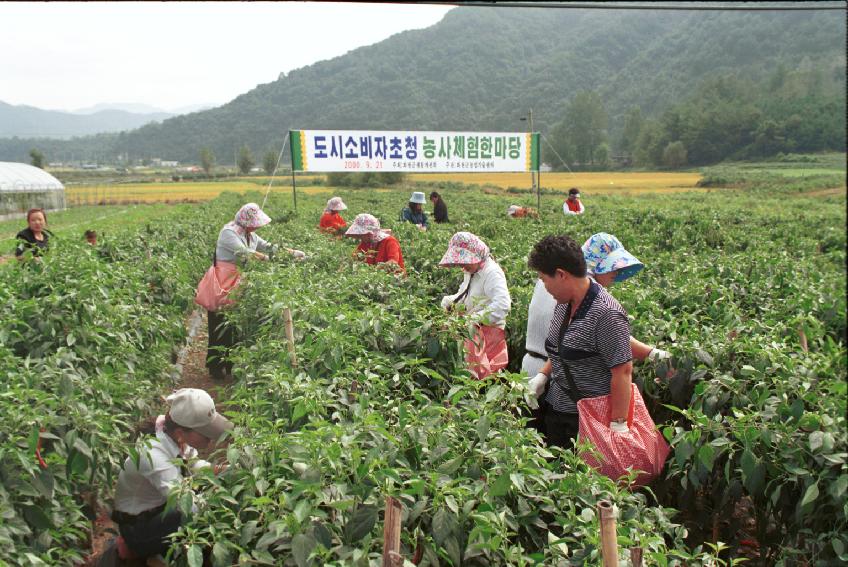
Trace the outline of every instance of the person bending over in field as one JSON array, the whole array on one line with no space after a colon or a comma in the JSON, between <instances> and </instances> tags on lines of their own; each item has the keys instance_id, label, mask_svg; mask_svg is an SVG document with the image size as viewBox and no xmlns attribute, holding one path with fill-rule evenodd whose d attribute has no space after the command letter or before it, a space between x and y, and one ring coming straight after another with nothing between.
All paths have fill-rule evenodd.
<instances>
[{"instance_id":1,"label":"person bending over in field","mask_svg":"<svg viewBox=\"0 0 848 567\"><path fill-rule=\"evenodd\" d=\"M410 222L418 226L420 230L425 231L428 227L428 216L423 210L423 206L426 202L425 197L423 192L413 192L411 196L407 207L401 210L400 221Z\"/></svg>"},{"instance_id":2,"label":"person bending over in field","mask_svg":"<svg viewBox=\"0 0 848 567\"><path fill-rule=\"evenodd\" d=\"M534 208L528 207L523 207L516 205L510 205L507 211L507 215L511 218L534 218L534 219L539 217L538 212Z\"/></svg>"},{"instance_id":3,"label":"person bending over in field","mask_svg":"<svg viewBox=\"0 0 848 567\"><path fill-rule=\"evenodd\" d=\"M398 240L387 230L381 229L379 220L372 215L363 213L357 216L346 232L345 236L359 239L360 243L354 251L354 256L361 259L371 265L377 265L391 272L405 274L404 260Z\"/></svg>"},{"instance_id":4,"label":"person bending over in field","mask_svg":"<svg viewBox=\"0 0 848 567\"><path fill-rule=\"evenodd\" d=\"M97 235L96 231L90 229L85 231L84 238L87 243L92 246L97 246Z\"/></svg>"},{"instance_id":5,"label":"person bending over in field","mask_svg":"<svg viewBox=\"0 0 848 567\"><path fill-rule=\"evenodd\" d=\"M328 200L326 207L319 221L319 229L323 232L335 235L341 234L347 226L346 222L342 217L340 212L348 208L340 197L334 197Z\"/></svg>"},{"instance_id":6,"label":"person bending over in field","mask_svg":"<svg viewBox=\"0 0 848 567\"><path fill-rule=\"evenodd\" d=\"M442 297L441 306L450 311L461 305L465 308L470 324L473 328L474 338L465 341L466 357L471 373L480 380L507 366L508 356L505 334L505 321L511 307L511 299L503 270L491 256L488 246L478 237L469 232L458 232L452 236L447 250L438 265L445 267L460 267L465 272L458 293Z\"/></svg>"},{"instance_id":7,"label":"person bending over in field","mask_svg":"<svg viewBox=\"0 0 848 567\"><path fill-rule=\"evenodd\" d=\"M118 525L121 539L117 542L118 554L126 558L137 557L146 558L165 555L170 547L168 536L178 530L184 519L180 511L175 510L165 513L166 502L170 491L181 483L184 477L192 472L212 465L208 462L197 458L198 452L217 442L225 433L233 428L233 424L216 411L214 402L208 393L201 389L182 388L166 398L169 408L167 413L142 425L141 432L146 434L143 441L137 448L137 457L127 457L119 474L114 501L113 519ZM220 472L216 465L213 472Z\"/></svg>"},{"instance_id":8,"label":"person bending over in field","mask_svg":"<svg viewBox=\"0 0 848 567\"><path fill-rule=\"evenodd\" d=\"M548 359L544 347L557 301L546 291L543 281L538 279L529 306L525 348L526 352L522 362L522 371L530 378L530 387L538 398L543 395L548 380L547 376L539 372ZM624 248L620 241L614 236L606 233L596 233L586 240L581 249L586 264L587 272L597 283L606 288L631 277L643 269L644 265ZM630 336L630 345L634 359L656 361L671 358L671 353L643 343Z\"/></svg>"},{"instance_id":9,"label":"person bending over in field","mask_svg":"<svg viewBox=\"0 0 848 567\"><path fill-rule=\"evenodd\" d=\"M569 195L563 206L563 211L565 215L579 215L584 213L585 209L582 202L580 200L580 191L576 188L571 188L569 191Z\"/></svg>"},{"instance_id":10,"label":"person bending over in field","mask_svg":"<svg viewBox=\"0 0 848 567\"><path fill-rule=\"evenodd\" d=\"M439 193L434 191L430 193L429 197L434 207L433 217L436 223L445 223L449 222L447 206Z\"/></svg>"},{"instance_id":11,"label":"person bending over in field","mask_svg":"<svg viewBox=\"0 0 848 567\"><path fill-rule=\"evenodd\" d=\"M236 343L235 331L227 322L221 308L234 303L230 296L240 283L239 265L244 265L250 259L266 261L276 247L254 233L257 229L270 223L271 219L254 203L247 203L237 212L234 219L223 227L219 234L213 259L213 265L200 283L195 301L206 308L208 313L208 344L206 364L213 379L222 380L232 373L232 364L227 358L227 353ZM303 259L306 255L301 251L289 248L284 249L297 259Z\"/></svg>"},{"instance_id":12,"label":"person bending over in field","mask_svg":"<svg viewBox=\"0 0 848 567\"><path fill-rule=\"evenodd\" d=\"M49 238L54 235L46 228L47 221L45 211L41 208L32 208L27 213L27 217L28 227L17 233L16 238L19 241L15 249L15 257L22 261L26 258L25 253L29 252L32 258L37 259L41 257L49 248Z\"/></svg>"},{"instance_id":13,"label":"person bending over in field","mask_svg":"<svg viewBox=\"0 0 848 567\"><path fill-rule=\"evenodd\" d=\"M579 245L569 236L546 236L535 245L530 254L528 265L537 272L546 290L557 302L545 343L547 359L540 372L546 379L550 378L550 386L545 396L542 417L546 442L551 445L570 449L578 432L579 421L576 391L582 397L611 396L610 429L615 432L626 432L632 377L632 353L630 345L630 328L626 312L608 292L588 275L585 258Z\"/></svg>"}]
</instances>

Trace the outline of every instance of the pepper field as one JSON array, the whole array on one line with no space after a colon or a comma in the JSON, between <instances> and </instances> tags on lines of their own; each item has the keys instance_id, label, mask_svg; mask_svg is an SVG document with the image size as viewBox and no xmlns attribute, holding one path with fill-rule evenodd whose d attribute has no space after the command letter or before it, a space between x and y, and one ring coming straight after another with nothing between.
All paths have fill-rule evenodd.
<instances>
[{"instance_id":1,"label":"pepper field","mask_svg":"<svg viewBox=\"0 0 848 567\"><path fill-rule=\"evenodd\" d=\"M844 171L801 176L739 169L705 171L708 188L697 192L646 194L593 194L583 182L586 215L566 218L561 213L562 196L543 195L541 220L508 220L508 204L534 205L535 196L524 193L487 193L427 177L427 185L382 191L347 189L338 193L350 207L344 216L370 211L396 232L409 274L402 279L352 260L353 243L321 234L315 227L329 193L300 192L295 214L289 193L274 190L265 209L275 221L259 233L267 240L307 251L304 263L284 257L248 266L236 305L228 314L243 338L233 355L236 379L223 402L236 427L232 442L217 457L230 466L222 475L199 474L182 486L195 488L197 510L174 540L171 564L201 566L204 551L213 565L380 565L384 498L392 495L403 503L401 555L417 565L545 565L600 564L596 503L607 498L618 508L617 534L622 564L629 564L627 548L640 547L648 565L716 565L747 558L770 564L834 564L848 560L848 470L846 448L846 207ZM94 500L108 501L135 422L163 410L159 397L174 387L174 353L184 342L195 286L208 265L218 231L246 201L262 202L263 193L230 194L199 205L135 209L126 226L114 215L97 250L82 243L80 225L62 232L63 212L50 217L60 238L42 264L0 266L0 371L5 385L0 396L0 543L4 550L0 565L63 565L83 562ZM500 380L472 381L462 363L463 321L439 309L440 296L456 290L462 275L436 266L452 233L468 229L486 240L506 274L514 304L506 325L512 371L517 371L523 349L527 310L536 274L526 267L527 252L544 234L567 233L580 242L599 231L614 233L647 268L611 291L629 313L634 337L673 352L671 378L667 364L635 364L634 377L672 450L661 478L649 490L628 490L596 474L571 452L547 448L525 423L530 400L521 375L506 373ZM441 191L453 221L423 233L396 220L410 190ZM285 308L293 312L297 365L290 359L283 322ZM174 495L173 504L189 512L192 496L184 489Z\"/></svg>"}]
</instances>

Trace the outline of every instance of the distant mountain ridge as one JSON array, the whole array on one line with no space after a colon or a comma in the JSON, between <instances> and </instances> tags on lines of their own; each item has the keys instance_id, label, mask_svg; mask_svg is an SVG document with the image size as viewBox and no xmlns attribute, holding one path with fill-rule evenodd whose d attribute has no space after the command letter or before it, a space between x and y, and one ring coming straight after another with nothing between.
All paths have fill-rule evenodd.
<instances>
[{"instance_id":1,"label":"distant mountain ridge","mask_svg":"<svg viewBox=\"0 0 848 567\"><path fill-rule=\"evenodd\" d=\"M638 106L645 117L655 117L696 91L699 84L713 75L732 74L764 83L779 68L816 70L829 88L845 90L845 20L843 12L703 12L459 7L447 13L441 22L428 28L400 33L376 44L293 71L211 110L173 117L126 132L81 138L72 141L0 140L0 159L25 159L30 147L38 147L48 155L156 157L196 162L200 148L209 147L223 164L244 143L257 155L280 147L288 129L347 128L517 131L527 129L527 123L518 121L533 109L534 127L544 134L561 119L570 100L580 91L589 90L599 94L609 116L609 132L620 130L629 107Z\"/></svg>"},{"instance_id":2,"label":"distant mountain ridge","mask_svg":"<svg viewBox=\"0 0 848 567\"><path fill-rule=\"evenodd\" d=\"M47 110L25 105L13 105L0 101L0 137L31 137L66 138L96 134L106 132L116 132L136 128L155 121L161 121L176 115L164 112L138 113L115 109L88 109L92 111L76 113L52 110Z\"/></svg>"}]
</instances>

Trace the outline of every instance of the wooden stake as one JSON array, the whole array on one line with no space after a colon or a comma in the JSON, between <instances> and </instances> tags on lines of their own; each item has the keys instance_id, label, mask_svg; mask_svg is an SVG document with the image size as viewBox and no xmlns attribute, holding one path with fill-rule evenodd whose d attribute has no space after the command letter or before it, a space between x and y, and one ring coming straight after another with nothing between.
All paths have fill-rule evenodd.
<instances>
[{"instance_id":1,"label":"wooden stake","mask_svg":"<svg viewBox=\"0 0 848 567\"><path fill-rule=\"evenodd\" d=\"M803 328L803 326L799 325L798 330L799 335L802 349L805 353L809 352L807 338Z\"/></svg>"},{"instance_id":2,"label":"wooden stake","mask_svg":"<svg viewBox=\"0 0 848 567\"><path fill-rule=\"evenodd\" d=\"M284 317L286 337L288 342L288 348L292 367L296 368L298 365L295 348L293 328L293 322L290 308L284 308Z\"/></svg>"},{"instance_id":3,"label":"wooden stake","mask_svg":"<svg viewBox=\"0 0 848 567\"><path fill-rule=\"evenodd\" d=\"M630 549L630 554L632 567L642 567L643 563L643 549L640 547L634 547Z\"/></svg>"},{"instance_id":4,"label":"wooden stake","mask_svg":"<svg viewBox=\"0 0 848 567\"><path fill-rule=\"evenodd\" d=\"M606 500L600 500L597 505L597 510L600 520L600 529L601 549L603 561L603 567L618 567L618 555L616 530L615 511L611 503Z\"/></svg>"},{"instance_id":5,"label":"wooden stake","mask_svg":"<svg viewBox=\"0 0 848 567\"><path fill-rule=\"evenodd\" d=\"M382 567L393 567L403 565L403 559L400 553L400 545L402 510L402 506L399 500L387 495L386 499L384 529L384 540L382 562Z\"/></svg>"}]
</instances>

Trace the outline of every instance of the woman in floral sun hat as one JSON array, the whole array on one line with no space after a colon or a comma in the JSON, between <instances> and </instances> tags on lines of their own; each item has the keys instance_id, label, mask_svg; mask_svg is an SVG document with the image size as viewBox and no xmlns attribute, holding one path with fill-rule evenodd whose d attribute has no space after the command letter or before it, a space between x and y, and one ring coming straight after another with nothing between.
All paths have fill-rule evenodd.
<instances>
[{"instance_id":1,"label":"woman in floral sun hat","mask_svg":"<svg viewBox=\"0 0 848 567\"><path fill-rule=\"evenodd\" d=\"M229 325L220 309L234 303L230 296L240 283L240 273L239 266L244 266L250 259L265 261L276 247L255 234L256 230L270 223L271 219L254 203L248 203L239 209L234 219L223 227L219 234L213 259L213 264L199 284L195 301L207 309L208 315L208 346L206 364L213 379L223 379L232 372L232 365L225 357L236 341L234 329ZM296 259L303 259L306 255L301 251L289 248L284 248Z\"/></svg>"},{"instance_id":2,"label":"woman in floral sun hat","mask_svg":"<svg viewBox=\"0 0 848 567\"><path fill-rule=\"evenodd\" d=\"M348 208L340 197L334 197L328 200L326 207L319 221L319 228L322 232L326 232L332 234L339 234L343 232L347 225L346 221L342 217L339 212Z\"/></svg>"},{"instance_id":3,"label":"woman in floral sun hat","mask_svg":"<svg viewBox=\"0 0 848 567\"><path fill-rule=\"evenodd\" d=\"M395 237L391 235L390 231L381 229L379 220L372 215L364 213L357 216L344 236L360 239L360 243L354 251L354 256L361 258L369 265L378 265L390 271L405 273L404 261L399 243Z\"/></svg>"},{"instance_id":4,"label":"woman in floral sun hat","mask_svg":"<svg viewBox=\"0 0 848 567\"><path fill-rule=\"evenodd\" d=\"M482 379L507 366L508 355L504 329L506 317L511 307L511 300L504 272L491 256L488 246L477 236L469 232L457 232L451 239L447 250L439 264L443 267L461 267L464 273L463 281L457 293L443 297L441 304L443 308L450 310L461 304L465 307L470 324L473 328L474 338L465 341L466 359L476 379Z\"/></svg>"}]
</instances>

